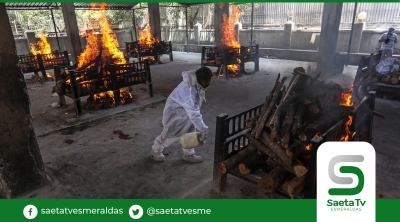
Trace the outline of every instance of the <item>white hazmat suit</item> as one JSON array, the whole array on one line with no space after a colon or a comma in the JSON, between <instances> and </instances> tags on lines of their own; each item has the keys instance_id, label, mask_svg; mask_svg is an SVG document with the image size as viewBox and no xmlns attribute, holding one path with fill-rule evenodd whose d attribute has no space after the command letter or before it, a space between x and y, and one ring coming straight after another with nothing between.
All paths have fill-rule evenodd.
<instances>
[{"instance_id":1,"label":"white hazmat suit","mask_svg":"<svg viewBox=\"0 0 400 222\"><path fill-rule=\"evenodd\" d=\"M194 70L182 72L183 80L173 91L167 99L163 114L162 123L164 127L163 132L156 138L152 147L152 152L160 154L164 148L169 146L181 138L179 137L185 133L196 132L196 129L201 132L206 131L208 128L203 121L200 110L203 100L205 100L205 91L197 81L197 78ZM184 155L192 155L195 153L194 148L188 149L183 149Z\"/></svg>"}]
</instances>

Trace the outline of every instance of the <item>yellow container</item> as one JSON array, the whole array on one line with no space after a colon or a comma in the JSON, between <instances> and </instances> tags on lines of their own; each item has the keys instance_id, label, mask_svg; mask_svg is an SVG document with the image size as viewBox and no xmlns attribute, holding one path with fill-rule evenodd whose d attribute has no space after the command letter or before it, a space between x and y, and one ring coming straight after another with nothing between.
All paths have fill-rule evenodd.
<instances>
[{"instance_id":1,"label":"yellow container","mask_svg":"<svg viewBox=\"0 0 400 222\"><path fill-rule=\"evenodd\" d=\"M194 133L189 133L182 135L180 139L182 147L186 149L195 148L202 146L204 143L200 141L201 133L199 132L192 132Z\"/></svg>"}]
</instances>

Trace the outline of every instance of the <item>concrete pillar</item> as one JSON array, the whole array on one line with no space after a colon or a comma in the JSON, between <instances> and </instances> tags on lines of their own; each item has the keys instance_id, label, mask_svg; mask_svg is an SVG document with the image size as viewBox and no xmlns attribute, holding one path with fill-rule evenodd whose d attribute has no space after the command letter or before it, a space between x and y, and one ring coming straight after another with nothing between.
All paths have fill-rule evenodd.
<instances>
[{"instance_id":1,"label":"concrete pillar","mask_svg":"<svg viewBox=\"0 0 400 222\"><path fill-rule=\"evenodd\" d=\"M363 32L365 28L365 22L360 22L362 23L355 23L354 26L352 39L351 44L350 52L353 53L359 53L362 37Z\"/></svg>"},{"instance_id":2,"label":"concrete pillar","mask_svg":"<svg viewBox=\"0 0 400 222\"><path fill-rule=\"evenodd\" d=\"M238 42L240 42L239 39L240 30L242 29L242 24L240 22L236 22L235 24L235 28L236 40Z\"/></svg>"},{"instance_id":3,"label":"concrete pillar","mask_svg":"<svg viewBox=\"0 0 400 222\"><path fill-rule=\"evenodd\" d=\"M222 36L221 25L223 22L223 14L225 14L229 19L229 4L227 3L214 3L214 35L215 39L214 41L214 45L218 46L222 45Z\"/></svg>"},{"instance_id":4,"label":"concrete pillar","mask_svg":"<svg viewBox=\"0 0 400 222\"><path fill-rule=\"evenodd\" d=\"M152 31L153 37L157 38L157 39L161 40L161 32L160 17L159 4L158 2L156 3L148 3L149 20L149 24Z\"/></svg>"},{"instance_id":5,"label":"concrete pillar","mask_svg":"<svg viewBox=\"0 0 400 222\"><path fill-rule=\"evenodd\" d=\"M202 25L200 23L196 23L194 26L194 33L195 43L196 45L200 45L200 34L202 29Z\"/></svg>"},{"instance_id":6,"label":"concrete pillar","mask_svg":"<svg viewBox=\"0 0 400 222\"><path fill-rule=\"evenodd\" d=\"M285 25L284 23L284 30L283 35L284 35L282 39L283 39L283 48L285 49L289 49L291 48L292 34L294 27L294 23L292 21L288 21Z\"/></svg>"},{"instance_id":7,"label":"concrete pillar","mask_svg":"<svg viewBox=\"0 0 400 222\"><path fill-rule=\"evenodd\" d=\"M334 59L336 52L337 41L339 32L339 27L341 18L343 3L324 3L322 20L321 29L320 39L318 52L317 67L317 72L321 72L321 76L334 75Z\"/></svg>"},{"instance_id":8,"label":"concrete pillar","mask_svg":"<svg viewBox=\"0 0 400 222\"><path fill-rule=\"evenodd\" d=\"M45 184L47 178L42 158L32 122L32 117L30 111L30 101L24 77L17 65L18 59L15 42L7 12L4 3L0 3L0 27L2 27L0 38L0 58L1 62L0 69L0 86L2 98L0 100L0 131L0 198L12 198L22 194L28 192Z\"/></svg>"},{"instance_id":9,"label":"concrete pillar","mask_svg":"<svg viewBox=\"0 0 400 222\"><path fill-rule=\"evenodd\" d=\"M30 52L31 50L30 46L31 42L33 44L37 43L38 40L36 38L35 33L34 31L26 30L28 31L24 31L26 32L24 33L28 43L29 49Z\"/></svg>"},{"instance_id":10,"label":"concrete pillar","mask_svg":"<svg viewBox=\"0 0 400 222\"><path fill-rule=\"evenodd\" d=\"M75 9L73 3L61 3L62 13L63 11L63 16L67 33L67 38L71 47L67 47L73 50L70 53L69 49L68 52L72 55L71 59L73 63L77 63L77 58L82 52L82 47L76 18Z\"/></svg>"}]
</instances>

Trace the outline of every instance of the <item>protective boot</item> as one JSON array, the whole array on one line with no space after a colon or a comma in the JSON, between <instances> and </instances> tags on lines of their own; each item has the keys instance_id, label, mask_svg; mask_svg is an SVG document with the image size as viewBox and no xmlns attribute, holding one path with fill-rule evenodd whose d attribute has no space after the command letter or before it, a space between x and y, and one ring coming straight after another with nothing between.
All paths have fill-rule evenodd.
<instances>
[{"instance_id":1,"label":"protective boot","mask_svg":"<svg viewBox=\"0 0 400 222\"><path fill-rule=\"evenodd\" d=\"M152 150L151 153L151 155L152 159L153 159L158 162L162 162L165 161L165 156L161 153L163 152L157 153Z\"/></svg>"},{"instance_id":2,"label":"protective boot","mask_svg":"<svg viewBox=\"0 0 400 222\"><path fill-rule=\"evenodd\" d=\"M203 158L200 156L198 156L194 154L186 155L185 153L182 158L185 161L194 163L198 163L203 162Z\"/></svg>"}]
</instances>

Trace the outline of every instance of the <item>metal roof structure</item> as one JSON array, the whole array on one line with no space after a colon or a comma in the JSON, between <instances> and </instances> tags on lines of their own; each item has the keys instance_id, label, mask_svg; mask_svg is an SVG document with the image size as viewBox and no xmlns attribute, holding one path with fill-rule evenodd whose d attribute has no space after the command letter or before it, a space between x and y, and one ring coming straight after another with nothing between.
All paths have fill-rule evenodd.
<instances>
[{"instance_id":1,"label":"metal roof structure","mask_svg":"<svg viewBox=\"0 0 400 222\"><path fill-rule=\"evenodd\" d=\"M57 2L7 2L9 3L5 3L6 9L9 10L37 10L44 9L42 10L51 9L60 9L61 7L61 3ZM139 2L127 3L123 3L107 2L107 9L112 10L129 10L133 9L136 5L140 4ZM94 3L78 3L77 2L73 3L76 9L95 9L100 7L93 7L92 4ZM189 7L192 5L196 5L203 4L205 3L176 3L184 7ZM98 3L96 3L96 5L101 5ZM161 4L160 7L162 7Z\"/></svg>"},{"instance_id":2,"label":"metal roof structure","mask_svg":"<svg viewBox=\"0 0 400 222\"><path fill-rule=\"evenodd\" d=\"M6 9L11 10L35 10L42 9L57 9L61 8L61 3L57 2L7 2L9 3L5 3ZM139 3L119 3L109 2L111 3L107 3L107 9L118 10L129 10L133 9L134 6L138 4ZM76 9L93 9L92 4L93 3L80 3L74 2L76 3L73 3ZM98 5L100 4L95 4Z\"/></svg>"}]
</instances>

